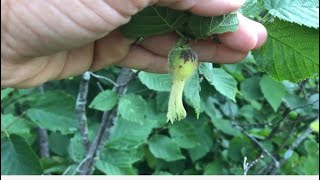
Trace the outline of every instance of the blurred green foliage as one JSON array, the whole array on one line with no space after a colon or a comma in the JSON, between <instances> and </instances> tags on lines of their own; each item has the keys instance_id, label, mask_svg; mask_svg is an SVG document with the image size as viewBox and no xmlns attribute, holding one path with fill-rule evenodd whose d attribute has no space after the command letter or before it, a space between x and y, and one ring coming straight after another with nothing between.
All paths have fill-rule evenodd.
<instances>
[{"instance_id":1,"label":"blurred green foliage","mask_svg":"<svg viewBox=\"0 0 320 180\"><path fill-rule=\"evenodd\" d=\"M237 81L239 90L236 96L236 103L230 100L220 93L203 77L201 83L201 112L198 121L192 107L185 103L188 115L185 120L171 124L166 122L166 114L169 92L151 90L140 81L146 81L146 76L158 76L143 72L128 84L126 95L119 97L119 118L111 130L111 134L104 146L96 163L94 174L243 174L242 164L245 155L250 163L262 154L264 158L251 168L247 174L263 174L274 165L271 158L235 125L239 125L252 137L259 141L263 148L273 154L279 161L284 158L285 153L288 149L312 122L318 118L318 79L309 79L298 84L286 82L277 84L285 91L275 97L270 101L262 91L273 79L263 80L267 77L254 69L256 65L252 60L250 55L244 62L238 64L221 66L225 71L235 78L240 76L245 78ZM41 94L37 88L31 89L13 89L8 93L3 93L1 123L1 156L2 174L63 174L66 170L73 171L84 157L84 148L78 129L78 123L75 110L76 99L80 77L76 77L71 80L65 80L49 82L44 85L45 93ZM277 173L282 174L318 174L318 164L319 152L318 135L315 131L307 137L292 153ZM87 109L89 136L91 140L95 137L102 116L102 112L98 107L109 109L110 101L105 95L110 95L110 90L113 85L100 79L91 78L90 82ZM39 151L37 127L48 129L50 158L40 158L36 155ZM108 77L115 80L120 68L115 67L99 71L97 74ZM105 91L101 92L96 82L99 82ZM273 105L275 101L279 102L276 110ZM117 96L109 97L113 102ZM275 94L279 93L271 90Z\"/></svg>"}]
</instances>

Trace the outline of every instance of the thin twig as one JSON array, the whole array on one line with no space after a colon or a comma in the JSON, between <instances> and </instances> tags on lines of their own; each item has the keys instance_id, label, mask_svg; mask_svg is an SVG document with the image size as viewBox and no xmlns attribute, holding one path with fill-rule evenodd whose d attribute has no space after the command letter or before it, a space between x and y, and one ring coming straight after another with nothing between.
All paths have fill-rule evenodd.
<instances>
[{"instance_id":1,"label":"thin twig","mask_svg":"<svg viewBox=\"0 0 320 180\"><path fill-rule=\"evenodd\" d=\"M308 104L297 107L290 110L286 110L284 114L283 118L282 118L276 122L272 124L276 125L275 126L267 137L266 139L269 140L278 132L280 123L287 119L288 115L289 117L290 112L300 109L310 106L314 105L314 104L319 102L319 100L317 100L313 102Z\"/></svg>"},{"instance_id":2,"label":"thin twig","mask_svg":"<svg viewBox=\"0 0 320 180\"><path fill-rule=\"evenodd\" d=\"M303 81L299 84L299 88L297 92L298 96L301 92L303 96L305 100L307 96L306 95L305 90L305 86L308 82L309 81L305 80Z\"/></svg>"},{"instance_id":3,"label":"thin twig","mask_svg":"<svg viewBox=\"0 0 320 180\"><path fill-rule=\"evenodd\" d=\"M282 118L274 123L274 126L269 134L266 138L266 140L270 140L278 131L280 127L280 123L282 122L286 119L290 112L291 111L287 109L287 110L284 111L284 114Z\"/></svg>"},{"instance_id":4,"label":"thin twig","mask_svg":"<svg viewBox=\"0 0 320 180\"><path fill-rule=\"evenodd\" d=\"M109 78L95 74L91 72L88 73L92 74L90 75L96 78L105 80L109 82L115 86L116 87L117 87L120 85L118 84Z\"/></svg>"},{"instance_id":5,"label":"thin twig","mask_svg":"<svg viewBox=\"0 0 320 180\"><path fill-rule=\"evenodd\" d=\"M308 128L295 140L284 154L292 154L297 147L313 132L311 128L308 125ZM269 171L271 175L273 175L277 173L277 172L282 166L291 156L284 156L280 161L280 163L278 167L274 167Z\"/></svg>"},{"instance_id":6,"label":"thin twig","mask_svg":"<svg viewBox=\"0 0 320 180\"><path fill-rule=\"evenodd\" d=\"M72 175L74 175L78 172L82 173L81 172L81 170L80 169L85 162L91 157L87 156L79 163L79 164L73 172Z\"/></svg>"},{"instance_id":7,"label":"thin twig","mask_svg":"<svg viewBox=\"0 0 320 180\"><path fill-rule=\"evenodd\" d=\"M129 83L137 77L140 72L141 71L135 71L137 72L132 73L134 72L131 72L130 76L127 80L127 82L122 82L119 84L118 82L119 86L120 87L125 86L129 85L127 84Z\"/></svg>"},{"instance_id":8,"label":"thin twig","mask_svg":"<svg viewBox=\"0 0 320 180\"><path fill-rule=\"evenodd\" d=\"M317 100L313 102L305 105L294 108L290 110L290 112L292 111L296 111L295 110L303 108L314 105L314 104L319 102L319 100Z\"/></svg>"},{"instance_id":9,"label":"thin twig","mask_svg":"<svg viewBox=\"0 0 320 180\"><path fill-rule=\"evenodd\" d=\"M274 125L270 122L264 122L260 123L256 123L242 124L236 124L244 128L260 127L270 126Z\"/></svg>"},{"instance_id":10,"label":"thin twig","mask_svg":"<svg viewBox=\"0 0 320 180\"><path fill-rule=\"evenodd\" d=\"M254 137L246 131L241 127L238 124L235 118L235 114L233 113L231 108L230 101L226 102L228 103L229 116L230 116L232 122L232 126L233 126L239 130L245 135L253 142L258 146L260 150L270 157L274 163L274 164L277 168L279 166L279 162L278 161L264 146Z\"/></svg>"},{"instance_id":11,"label":"thin twig","mask_svg":"<svg viewBox=\"0 0 320 180\"><path fill-rule=\"evenodd\" d=\"M46 129L42 128L39 127L38 129L39 145L39 155L41 158L48 157L50 156L49 149L48 133ZM44 85L43 83L40 87L39 85L39 90L41 95L44 95L45 91L44 93Z\"/></svg>"},{"instance_id":12,"label":"thin twig","mask_svg":"<svg viewBox=\"0 0 320 180\"><path fill-rule=\"evenodd\" d=\"M71 168L71 166L69 166L63 173L62 175L66 175L69 171Z\"/></svg>"},{"instance_id":13,"label":"thin twig","mask_svg":"<svg viewBox=\"0 0 320 180\"><path fill-rule=\"evenodd\" d=\"M80 173L82 175L87 175L92 174L94 164L96 159L99 155L99 153L104 144L107 140L108 139L110 134L110 130L117 119L117 106L115 106L112 110L103 112L102 121L100 125L100 127L92 144L91 145L89 150L86 154L84 159L78 167L76 173ZM120 71L119 77L118 75L117 81L114 85L113 91L116 91L119 95L123 95L125 92L128 84L132 78L132 73L130 69L124 68ZM124 84L120 86L117 84L122 84L123 83Z\"/></svg>"},{"instance_id":14,"label":"thin twig","mask_svg":"<svg viewBox=\"0 0 320 180\"><path fill-rule=\"evenodd\" d=\"M298 123L298 121L294 121L294 125L293 123L292 127L290 127L290 131L289 133L285 138L278 149L278 151L281 151L287 144L289 140L297 129L296 128L296 127Z\"/></svg>"},{"instance_id":15,"label":"thin twig","mask_svg":"<svg viewBox=\"0 0 320 180\"><path fill-rule=\"evenodd\" d=\"M249 163L247 163L247 157L244 157L243 167L244 173L244 175L247 175L248 169L249 171L248 165L249 167Z\"/></svg>"},{"instance_id":16,"label":"thin twig","mask_svg":"<svg viewBox=\"0 0 320 180\"><path fill-rule=\"evenodd\" d=\"M49 151L48 135L47 130L42 128L38 128L39 144L39 155L41 158L48 157L50 156Z\"/></svg>"},{"instance_id":17,"label":"thin twig","mask_svg":"<svg viewBox=\"0 0 320 180\"><path fill-rule=\"evenodd\" d=\"M100 82L99 81L96 83L100 91L103 92L104 90Z\"/></svg>"},{"instance_id":18,"label":"thin twig","mask_svg":"<svg viewBox=\"0 0 320 180\"><path fill-rule=\"evenodd\" d=\"M85 149L85 152L88 152L90 147L90 141L88 135L88 129L86 111L87 97L88 93L88 89L90 78L90 73L88 72L86 72L82 74L82 78L80 82L80 85L76 103L76 111L79 124L79 128L82 139L82 142Z\"/></svg>"},{"instance_id":19,"label":"thin twig","mask_svg":"<svg viewBox=\"0 0 320 180\"><path fill-rule=\"evenodd\" d=\"M261 154L258 158L250 163L247 162L247 157L244 157L244 161L243 165L244 175L247 175L247 173L250 169L251 168L258 162L263 158L264 158L263 154Z\"/></svg>"},{"instance_id":20,"label":"thin twig","mask_svg":"<svg viewBox=\"0 0 320 180\"><path fill-rule=\"evenodd\" d=\"M254 137L250 134L244 130L243 129L241 130L243 134L244 134L253 142L267 155L271 158L274 163L274 166L277 167L279 166L279 162L265 147Z\"/></svg>"}]
</instances>

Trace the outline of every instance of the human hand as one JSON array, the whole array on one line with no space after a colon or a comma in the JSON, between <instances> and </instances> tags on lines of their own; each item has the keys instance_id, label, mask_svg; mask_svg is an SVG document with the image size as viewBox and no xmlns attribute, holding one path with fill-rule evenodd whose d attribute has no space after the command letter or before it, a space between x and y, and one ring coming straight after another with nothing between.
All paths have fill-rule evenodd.
<instances>
[{"instance_id":1,"label":"human hand","mask_svg":"<svg viewBox=\"0 0 320 180\"><path fill-rule=\"evenodd\" d=\"M156 4L182 10L188 10L196 14L206 16L215 16L228 13L238 9L243 4L242 0L129 0L125 1L113 0L94 1L86 0L71 0L67 1L49 0L36 0L31 2L27 0L14 1L10 0L1 0L1 87L11 87L22 88L36 86L50 80L66 78L66 77L78 75L88 70L95 71L111 65L115 65L159 73L167 73L167 57L168 53L174 45L177 36L173 33L147 38L139 45L121 35L117 28L129 21L130 17L149 5ZM235 32L219 35L220 44L207 40L198 41L192 44L192 48L199 54L199 59L206 60L212 59L217 63L234 63L244 58L250 50L260 47L266 39L267 33L265 28L260 24L239 15L239 29Z\"/></svg>"}]
</instances>

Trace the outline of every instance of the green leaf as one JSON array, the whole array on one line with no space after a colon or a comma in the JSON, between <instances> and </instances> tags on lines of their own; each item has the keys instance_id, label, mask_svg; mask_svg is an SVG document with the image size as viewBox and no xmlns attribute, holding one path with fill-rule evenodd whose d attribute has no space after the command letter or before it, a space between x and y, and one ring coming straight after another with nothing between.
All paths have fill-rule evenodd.
<instances>
[{"instance_id":1,"label":"green leaf","mask_svg":"<svg viewBox=\"0 0 320 180\"><path fill-rule=\"evenodd\" d=\"M260 81L260 77L250 77L252 78L248 78L243 81L240 86L240 91L243 96L246 100L252 101L253 100L257 100L261 98L262 97L262 93L260 89L259 83Z\"/></svg>"},{"instance_id":2,"label":"green leaf","mask_svg":"<svg viewBox=\"0 0 320 180\"><path fill-rule=\"evenodd\" d=\"M222 162L220 161L215 161L210 163L205 167L204 171L204 175L220 175L224 174L223 172L224 166Z\"/></svg>"},{"instance_id":3,"label":"green leaf","mask_svg":"<svg viewBox=\"0 0 320 180\"><path fill-rule=\"evenodd\" d=\"M300 25L304 25L308 27L318 28L319 26L319 0L307 0L309 1L303 0L265 0L264 3L265 3L265 7L268 9L270 14L279 18L287 21L296 23Z\"/></svg>"},{"instance_id":4,"label":"green leaf","mask_svg":"<svg viewBox=\"0 0 320 180\"><path fill-rule=\"evenodd\" d=\"M253 19L262 13L264 9L263 2L262 4L260 0L258 3L258 0L246 0L245 4L239 9L239 12L243 15L249 18Z\"/></svg>"},{"instance_id":5,"label":"green leaf","mask_svg":"<svg viewBox=\"0 0 320 180\"><path fill-rule=\"evenodd\" d=\"M255 109L252 105L246 104L248 105L244 105L240 108L242 109L239 109L238 116L241 116L245 118L248 122L253 123L255 122L253 121L259 114L259 112L255 110Z\"/></svg>"},{"instance_id":6,"label":"green leaf","mask_svg":"<svg viewBox=\"0 0 320 180\"><path fill-rule=\"evenodd\" d=\"M85 150L82 142L82 138L80 134L78 133L74 135L75 136L71 138L70 143L67 150L68 150L69 156L70 158L76 162L82 162L80 161L84 158L85 152Z\"/></svg>"},{"instance_id":7,"label":"green leaf","mask_svg":"<svg viewBox=\"0 0 320 180\"><path fill-rule=\"evenodd\" d=\"M218 110L214 105L218 103L216 99L212 97L208 97L205 101L204 108L205 113L211 118L221 118L223 117L222 112Z\"/></svg>"},{"instance_id":8,"label":"green leaf","mask_svg":"<svg viewBox=\"0 0 320 180\"><path fill-rule=\"evenodd\" d=\"M227 154L230 159L234 161L238 161L242 162L244 157L246 156L249 160L251 159L253 160L257 158L259 151L251 142L248 138L245 138L241 136L235 136L229 143L228 154Z\"/></svg>"},{"instance_id":9,"label":"green leaf","mask_svg":"<svg viewBox=\"0 0 320 180\"><path fill-rule=\"evenodd\" d=\"M32 149L25 141L22 137L16 135L12 135L9 137L1 137L1 174L4 175L39 175L43 172L39 159L35 153Z\"/></svg>"},{"instance_id":10,"label":"green leaf","mask_svg":"<svg viewBox=\"0 0 320 180\"><path fill-rule=\"evenodd\" d=\"M231 102L219 103L218 105L223 113L224 114L229 117L234 116L236 116L238 112L239 108L238 110L238 105L236 103L229 101Z\"/></svg>"},{"instance_id":11,"label":"green leaf","mask_svg":"<svg viewBox=\"0 0 320 180\"><path fill-rule=\"evenodd\" d=\"M313 140L306 140L303 144L305 150L307 151L308 155L312 155L314 153L319 153L319 143L317 141Z\"/></svg>"},{"instance_id":12,"label":"green leaf","mask_svg":"<svg viewBox=\"0 0 320 180\"><path fill-rule=\"evenodd\" d=\"M155 97L156 102L156 106L155 110L158 112L164 112L166 113L168 109L168 105L170 93L168 92L157 92L156 99Z\"/></svg>"},{"instance_id":13,"label":"green leaf","mask_svg":"<svg viewBox=\"0 0 320 180\"><path fill-rule=\"evenodd\" d=\"M265 76L261 78L260 84L261 90L264 96L268 102L272 107L275 112L276 112L280 105L282 101L282 99L285 95L285 88L283 84L279 82L275 81L270 77L269 76Z\"/></svg>"},{"instance_id":14,"label":"green leaf","mask_svg":"<svg viewBox=\"0 0 320 180\"><path fill-rule=\"evenodd\" d=\"M115 150L107 148L104 148L101 153L100 159L103 161L106 161L110 163L119 167L126 167L138 161L142 158L143 154L142 154L143 152L141 148L140 149L122 150Z\"/></svg>"},{"instance_id":15,"label":"green leaf","mask_svg":"<svg viewBox=\"0 0 320 180\"><path fill-rule=\"evenodd\" d=\"M200 145L199 140L200 140L196 132L195 127L186 121L184 121L182 122L176 123L172 125L170 125L169 129L169 133L174 142L183 148L193 148Z\"/></svg>"},{"instance_id":16,"label":"green leaf","mask_svg":"<svg viewBox=\"0 0 320 180\"><path fill-rule=\"evenodd\" d=\"M111 90L105 90L97 95L94 99L89 106L89 107L97 110L104 111L111 110L118 102L118 100L119 98L117 93Z\"/></svg>"},{"instance_id":17,"label":"green leaf","mask_svg":"<svg viewBox=\"0 0 320 180\"><path fill-rule=\"evenodd\" d=\"M167 109L166 108L165 112L161 112L157 111L156 106L154 101L153 103L149 101L148 106L147 112L147 116L145 122L148 126L152 126L154 128L160 128L166 125L167 124L167 120L166 113Z\"/></svg>"},{"instance_id":18,"label":"green leaf","mask_svg":"<svg viewBox=\"0 0 320 180\"><path fill-rule=\"evenodd\" d=\"M68 167L70 162L68 158L57 156L52 155L49 157L45 157L40 159L40 163L42 164L44 170L43 174L45 175L54 174L62 174L66 175L68 171L69 172L72 171L72 172L77 168L71 169L71 167ZM70 169L67 171L65 170ZM76 164L73 165L76 166Z\"/></svg>"},{"instance_id":19,"label":"green leaf","mask_svg":"<svg viewBox=\"0 0 320 180\"><path fill-rule=\"evenodd\" d=\"M242 155L241 150L243 147L243 146L247 145L248 142L243 140L241 136L236 136L238 137L234 137L229 143L230 145L228 149L228 156L231 160L235 161L239 161L243 160L244 157Z\"/></svg>"},{"instance_id":20,"label":"green leaf","mask_svg":"<svg viewBox=\"0 0 320 180\"><path fill-rule=\"evenodd\" d=\"M319 110L319 103L315 103L319 101L319 93L317 93L312 95L308 98L308 102L313 104L312 108L316 110Z\"/></svg>"},{"instance_id":21,"label":"green leaf","mask_svg":"<svg viewBox=\"0 0 320 180\"><path fill-rule=\"evenodd\" d=\"M309 104L309 103L306 99L295 94L287 94L283 99L284 103L291 109L294 109Z\"/></svg>"},{"instance_id":22,"label":"green leaf","mask_svg":"<svg viewBox=\"0 0 320 180\"><path fill-rule=\"evenodd\" d=\"M171 139L169 137L161 135L156 135L152 137L151 138L149 142L149 148L152 154L156 157L162 159L166 161L174 161L182 159L184 159L186 158L182 155L178 145Z\"/></svg>"},{"instance_id":23,"label":"green leaf","mask_svg":"<svg viewBox=\"0 0 320 180\"><path fill-rule=\"evenodd\" d=\"M310 128L315 132L319 133L319 119L314 121L310 124Z\"/></svg>"},{"instance_id":24,"label":"green leaf","mask_svg":"<svg viewBox=\"0 0 320 180\"><path fill-rule=\"evenodd\" d=\"M96 164L96 167L100 170L106 174L111 175L124 175L122 174L130 175L137 174L132 166L132 164L142 159L143 154L142 153L141 149L133 149L124 151L108 149L109 148L104 148L101 153L99 159Z\"/></svg>"},{"instance_id":25,"label":"green leaf","mask_svg":"<svg viewBox=\"0 0 320 180\"><path fill-rule=\"evenodd\" d=\"M236 136L240 135L240 131L231 125L231 122L228 120L217 118L211 118L211 120L214 125L214 127L226 134L234 136Z\"/></svg>"},{"instance_id":26,"label":"green leaf","mask_svg":"<svg viewBox=\"0 0 320 180\"><path fill-rule=\"evenodd\" d=\"M32 125L25 119L21 117L14 116L11 114L1 114L1 131L5 131L9 134L15 134L25 137L31 134L30 132L32 127Z\"/></svg>"},{"instance_id":27,"label":"green leaf","mask_svg":"<svg viewBox=\"0 0 320 180\"><path fill-rule=\"evenodd\" d=\"M296 152L294 150L290 158L284 163L282 169L284 170L282 170L284 174L296 174L295 169L295 168L299 162L299 154ZM299 170L301 167L300 165ZM303 173L298 173L301 174Z\"/></svg>"},{"instance_id":28,"label":"green leaf","mask_svg":"<svg viewBox=\"0 0 320 180\"><path fill-rule=\"evenodd\" d=\"M73 97L62 92L56 91L58 92L47 92L42 95L38 95L37 100L33 103L31 107L27 112L27 116L35 123L40 127L47 129L51 131L60 131L63 135L73 133L77 130L78 126L78 122L76 117L75 108L75 100Z\"/></svg>"},{"instance_id":29,"label":"green leaf","mask_svg":"<svg viewBox=\"0 0 320 180\"><path fill-rule=\"evenodd\" d=\"M64 168L62 171L63 175L74 175L74 172L76 172L78 167L78 164L70 164L69 166L65 167ZM47 172L49 170L49 174L51 170L49 169L47 170L45 171ZM73 78L74 77L70 77L73 79L68 79L70 80L74 79ZM62 167L56 167L59 169Z\"/></svg>"},{"instance_id":30,"label":"green leaf","mask_svg":"<svg viewBox=\"0 0 320 180\"><path fill-rule=\"evenodd\" d=\"M76 118L74 118L60 114L57 113L59 112L53 112L49 109L45 108L41 109L31 108L33 109L28 110L27 114L31 120L39 126L39 127L47 129L54 132L60 132L63 134L69 134L74 133L77 129L77 123Z\"/></svg>"},{"instance_id":31,"label":"green leaf","mask_svg":"<svg viewBox=\"0 0 320 180\"><path fill-rule=\"evenodd\" d=\"M192 160L194 162L205 156L208 152L212 149L213 143L212 135L210 126L204 120L200 119L199 121L193 121L191 122L195 128L197 136L199 140L200 145L193 148L188 149L188 150L190 157Z\"/></svg>"},{"instance_id":32,"label":"green leaf","mask_svg":"<svg viewBox=\"0 0 320 180\"><path fill-rule=\"evenodd\" d=\"M50 151L51 151L56 154L61 156L65 156L68 155L68 148L70 141L69 137L65 135L60 135L62 134L58 133L53 132L49 135L48 140Z\"/></svg>"},{"instance_id":33,"label":"green leaf","mask_svg":"<svg viewBox=\"0 0 320 180\"><path fill-rule=\"evenodd\" d=\"M136 122L129 121L122 118L119 118L113 128L112 128L110 136L108 141L106 145L108 148L113 149L128 150L134 148L136 148L142 144L147 142L147 139L152 130L151 121L149 125L145 124L141 124Z\"/></svg>"},{"instance_id":34,"label":"green leaf","mask_svg":"<svg viewBox=\"0 0 320 180\"><path fill-rule=\"evenodd\" d=\"M170 92L171 90L172 82L172 78L170 74L159 74L143 72L140 72L138 76L139 76L140 81L150 89L152 90L159 91L163 91Z\"/></svg>"},{"instance_id":35,"label":"green leaf","mask_svg":"<svg viewBox=\"0 0 320 180\"><path fill-rule=\"evenodd\" d=\"M171 173L164 171L157 171L153 174L151 175L165 175L163 176L168 175L173 175Z\"/></svg>"},{"instance_id":36,"label":"green leaf","mask_svg":"<svg viewBox=\"0 0 320 180\"><path fill-rule=\"evenodd\" d=\"M213 68L211 63L203 63L200 67L200 72L203 74L210 84L214 86L216 90L220 92L221 94L234 101L236 101L235 98L237 91L238 91L237 86L237 81L229 74L223 69L221 68Z\"/></svg>"},{"instance_id":37,"label":"green leaf","mask_svg":"<svg viewBox=\"0 0 320 180\"><path fill-rule=\"evenodd\" d=\"M299 164L298 166L300 167L299 171L300 173L298 174L307 175L318 175L319 173L319 156L318 154L314 156L309 156L305 157L305 156L299 159Z\"/></svg>"},{"instance_id":38,"label":"green leaf","mask_svg":"<svg viewBox=\"0 0 320 180\"><path fill-rule=\"evenodd\" d=\"M206 17L194 15L191 16L188 22L188 27L192 36L197 38L204 39L209 37L214 34L219 34L227 32L235 32L238 28L238 21L237 14L238 13L234 12L232 13L220 16L212 17Z\"/></svg>"},{"instance_id":39,"label":"green leaf","mask_svg":"<svg viewBox=\"0 0 320 180\"><path fill-rule=\"evenodd\" d=\"M199 118L200 111L201 107L201 102L200 93L201 89L199 75L197 71L191 78L187 80L184 89L184 95L189 101L192 105L195 110L196 114L197 114L197 118Z\"/></svg>"},{"instance_id":40,"label":"green leaf","mask_svg":"<svg viewBox=\"0 0 320 180\"><path fill-rule=\"evenodd\" d=\"M1 101L7 97L13 90L14 92L14 89L12 88L8 88L1 90Z\"/></svg>"},{"instance_id":41,"label":"green leaf","mask_svg":"<svg viewBox=\"0 0 320 180\"><path fill-rule=\"evenodd\" d=\"M319 170L319 143L315 140L306 140L303 145L305 150L307 151L306 155L301 157L298 162L299 164L299 171L298 169L299 174L310 175L317 175Z\"/></svg>"},{"instance_id":42,"label":"green leaf","mask_svg":"<svg viewBox=\"0 0 320 180\"><path fill-rule=\"evenodd\" d=\"M297 82L305 79L319 73L319 34L318 30L317 30L278 20L275 20L274 22L266 26L268 31L269 36L267 41L263 47L258 50L253 51L253 55L254 55L260 70L266 72L270 75L275 79L279 81L286 80L293 82Z\"/></svg>"},{"instance_id":43,"label":"green leaf","mask_svg":"<svg viewBox=\"0 0 320 180\"><path fill-rule=\"evenodd\" d=\"M133 16L129 23L123 26L121 30L124 35L129 38L136 38L143 37L160 34L171 32L175 31L186 22L188 16L186 12L175 10L165 7L153 6L149 6L151 7L146 8Z\"/></svg>"},{"instance_id":44,"label":"green leaf","mask_svg":"<svg viewBox=\"0 0 320 180\"><path fill-rule=\"evenodd\" d=\"M146 114L147 104L145 100L140 96L132 94L128 94L122 97L121 98L118 106L118 110L122 117L125 119L129 121L137 122L141 124L143 124L146 118Z\"/></svg>"},{"instance_id":45,"label":"green leaf","mask_svg":"<svg viewBox=\"0 0 320 180\"><path fill-rule=\"evenodd\" d=\"M122 167L118 167L114 165L104 161L98 160L96 163L96 168L103 172L107 175L136 175L136 173L133 167L132 166Z\"/></svg>"},{"instance_id":46,"label":"green leaf","mask_svg":"<svg viewBox=\"0 0 320 180\"><path fill-rule=\"evenodd\" d=\"M79 133L81 132L78 132L74 134L74 136L70 139L69 144L69 145L67 148L68 153L70 158L74 161L76 162L80 162L83 160L85 153L85 151L81 134ZM89 124L88 129L88 136L90 141L93 142L94 139L98 130L98 124Z\"/></svg>"},{"instance_id":47,"label":"green leaf","mask_svg":"<svg viewBox=\"0 0 320 180\"><path fill-rule=\"evenodd\" d=\"M147 146L144 146L144 158L147 164L150 168L155 169L157 165L158 167L159 165L159 159L158 159L152 155L152 154Z\"/></svg>"},{"instance_id":48,"label":"green leaf","mask_svg":"<svg viewBox=\"0 0 320 180\"><path fill-rule=\"evenodd\" d=\"M238 20L236 12L216 17L202 17L188 13L189 12L171 9L166 7L154 6L150 6L133 16L129 23L121 27L121 31L126 37L134 39L134 38L138 38L167 33L170 32L175 32L182 36L188 35L192 36L196 38L206 38L214 34L218 34L226 32L233 32L237 30L238 26Z\"/></svg>"}]
</instances>

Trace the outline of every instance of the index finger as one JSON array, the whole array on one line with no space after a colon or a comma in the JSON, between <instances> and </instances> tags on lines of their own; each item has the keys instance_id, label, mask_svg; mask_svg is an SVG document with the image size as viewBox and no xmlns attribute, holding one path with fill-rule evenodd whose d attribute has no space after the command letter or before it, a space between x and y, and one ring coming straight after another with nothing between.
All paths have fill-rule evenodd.
<instances>
[{"instance_id":1,"label":"index finger","mask_svg":"<svg viewBox=\"0 0 320 180\"><path fill-rule=\"evenodd\" d=\"M161 0L156 4L164 6L168 6L168 7L180 10L188 10L193 13L198 15L205 16L217 16L229 13L238 9L244 4L245 0Z\"/></svg>"}]
</instances>

